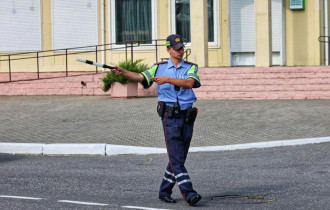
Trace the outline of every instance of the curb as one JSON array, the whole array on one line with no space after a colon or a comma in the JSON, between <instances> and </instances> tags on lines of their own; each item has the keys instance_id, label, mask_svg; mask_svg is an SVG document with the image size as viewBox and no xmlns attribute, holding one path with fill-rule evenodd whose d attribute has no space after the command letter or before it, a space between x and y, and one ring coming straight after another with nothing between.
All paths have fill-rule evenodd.
<instances>
[{"instance_id":1,"label":"curb","mask_svg":"<svg viewBox=\"0 0 330 210\"><path fill-rule=\"evenodd\" d=\"M0 153L19 154L35 154L37 155L42 154L44 144L32 143L0 143Z\"/></svg>"},{"instance_id":2,"label":"curb","mask_svg":"<svg viewBox=\"0 0 330 210\"><path fill-rule=\"evenodd\" d=\"M165 153L167 152L166 148L160 148L148 147L134 146L116 145L107 144L106 147L106 155L110 155L129 154L137 154L141 155L152 154L160 154Z\"/></svg>"},{"instance_id":3,"label":"curb","mask_svg":"<svg viewBox=\"0 0 330 210\"><path fill-rule=\"evenodd\" d=\"M106 145L107 144L44 144L42 150L42 155L106 155L105 149Z\"/></svg>"},{"instance_id":4,"label":"curb","mask_svg":"<svg viewBox=\"0 0 330 210\"><path fill-rule=\"evenodd\" d=\"M50 144L28 143L0 143L0 153L7 154L21 154L44 155L107 155L109 156L123 154L136 154L140 155L153 154L159 154L166 153L166 148L161 148L134 146L119 145L105 144L100 143L96 144ZM271 148L275 147L292 146L310 144L314 144L321 143L330 142L330 137L321 137L319 138L313 138L299 139L289 140L273 141L253 143L216 146L195 147L191 147L189 151L193 152L226 151L245 149Z\"/></svg>"}]
</instances>

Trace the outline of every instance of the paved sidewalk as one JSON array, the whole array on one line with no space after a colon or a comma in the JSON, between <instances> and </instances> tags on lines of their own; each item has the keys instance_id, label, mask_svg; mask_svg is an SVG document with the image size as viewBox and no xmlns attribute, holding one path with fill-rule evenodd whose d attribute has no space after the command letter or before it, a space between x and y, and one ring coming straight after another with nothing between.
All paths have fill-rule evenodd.
<instances>
[{"instance_id":1,"label":"paved sidewalk","mask_svg":"<svg viewBox=\"0 0 330 210\"><path fill-rule=\"evenodd\" d=\"M156 106L157 98L114 99L106 96L0 96L0 142L25 143L100 143L165 148L161 122L156 112ZM195 104L200 110L195 126L194 135L191 146L195 147L206 146L217 146L258 142L323 137L330 137L330 100L199 100Z\"/></svg>"}]
</instances>

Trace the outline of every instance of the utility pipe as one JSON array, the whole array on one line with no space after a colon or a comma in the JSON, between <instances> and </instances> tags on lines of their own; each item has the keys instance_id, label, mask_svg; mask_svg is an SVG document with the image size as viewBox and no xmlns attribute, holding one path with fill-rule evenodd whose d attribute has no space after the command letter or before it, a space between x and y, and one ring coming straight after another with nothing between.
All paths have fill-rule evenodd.
<instances>
[{"instance_id":1,"label":"utility pipe","mask_svg":"<svg viewBox=\"0 0 330 210\"><path fill-rule=\"evenodd\" d=\"M324 33L326 38L325 41L326 41L325 44L325 65L329 65L329 44L330 40L328 36L329 36L328 33L328 0L324 0L324 27L325 33Z\"/></svg>"}]
</instances>

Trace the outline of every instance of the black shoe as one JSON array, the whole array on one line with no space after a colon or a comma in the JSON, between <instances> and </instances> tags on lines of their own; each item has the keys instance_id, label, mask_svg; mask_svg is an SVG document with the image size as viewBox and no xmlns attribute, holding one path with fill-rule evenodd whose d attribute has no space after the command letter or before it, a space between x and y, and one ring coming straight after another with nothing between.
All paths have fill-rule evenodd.
<instances>
[{"instance_id":1,"label":"black shoe","mask_svg":"<svg viewBox=\"0 0 330 210\"><path fill-rule=\"evenodd\" d=\"M176 203L176 201L170 196L166 196L162 197L164 196L159 196L159 199L167 203Z\"/></svg>"},{"instance_id":2,"label":"black shoe","mask_svg":"<svg viewBox=\"0 0 330 210\"><path fill-rule=\"evenodd\" d=\"M194 206L197 202L201 200L202 196L201 198L201 195L197 194L193 196L186 202L188 202L190 206Z\"/></svg>"}]
</instances>

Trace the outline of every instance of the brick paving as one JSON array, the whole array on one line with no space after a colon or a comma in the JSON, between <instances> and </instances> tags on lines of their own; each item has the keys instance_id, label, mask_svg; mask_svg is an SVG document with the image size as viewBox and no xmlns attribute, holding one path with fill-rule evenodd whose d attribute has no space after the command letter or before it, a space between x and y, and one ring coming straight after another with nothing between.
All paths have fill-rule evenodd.
<instances>
[{"instance_id":1,"label":"brick paving","mask_svg":"<svg viewBox=\"0 0 330 210\"><path fill-rule=\"evenodd\" d=\"M164 147L164 141L161 122L156 112L157 97L124 99L113 99L108 96L0 96L0 142L27 143L102 143L124 145L156 147ZM296 139L330 136L330 100L208 100L199 100L195 104L200 110L195 126L194 134L191 146L216 146L257 142Z\"/></svg>"}]
</instances>

